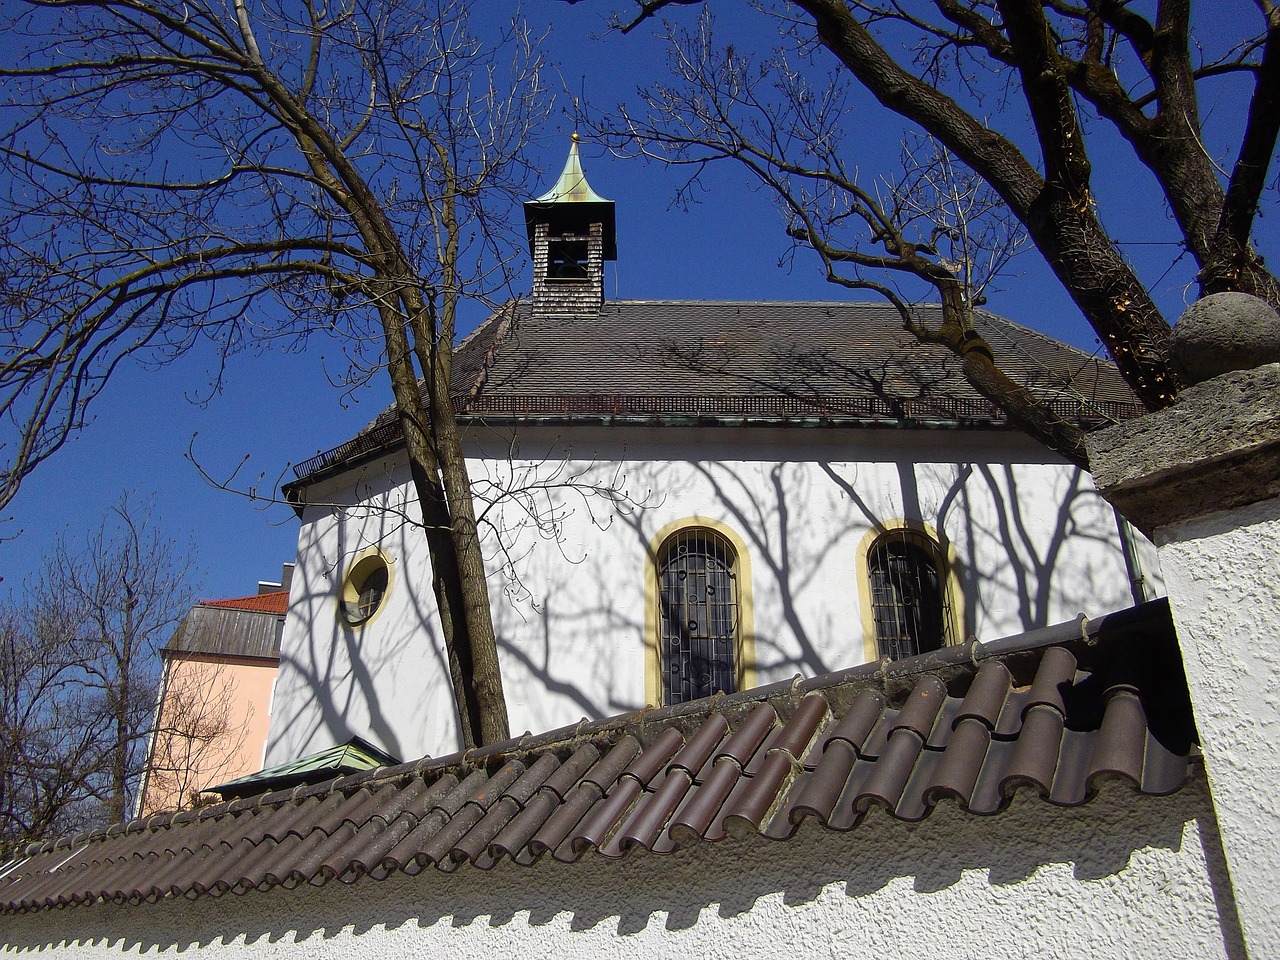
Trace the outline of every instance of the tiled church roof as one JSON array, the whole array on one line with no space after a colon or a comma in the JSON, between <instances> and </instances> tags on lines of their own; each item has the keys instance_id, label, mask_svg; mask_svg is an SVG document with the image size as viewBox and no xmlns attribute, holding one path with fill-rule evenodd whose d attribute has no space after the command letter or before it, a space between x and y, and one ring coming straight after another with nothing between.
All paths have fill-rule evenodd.
<instances>
[{"instance_id":1,"label":"tiled church roof","mask_svg":"<svg viewBox=\"0 0 1280 960\"><path fill-rule=\"evenodd\" d=\"M455 352L453 390L461 420L508 417L592 421L775 423L812 422L900 426L918 424L1002 426L1005 415L966 382L957 359L943 347L921 344L903 329L894 308L882 302L609 301L593 316L535 316L527 302L508 304L468 337ZM1046 401L1065 419L1089 426L1137 415L1141 408L1111 363L984 311L977 311L974 322L1008 376ZM294 468L300 480L325 473L401 442L394 410L387 410L357 437ZM915 307L922 323L937 323L938 304Z\"/></svg>"},{"instance_id":2,"label":"tiled church roof","mask_svg":"<svg viewBox=\"0 0 1280 960\"><path fill-rule=\"evenodd\" d=\"M532 316L528 304L520 304L511 323L492 320L458 351L459 393L465 393L464 410L499 406L499 398L564 396L638 398L773 399L782 413L802 416L858 410L861 403L879 401L885 414L896 412L895 404L930 399L943 403L986 403L963 378L958 361L945 348L917 343L888 304L877 302L630 301L606 302L595 317ZM975 321L1008 375L1050 400L1070 405L1063 412L1072 417L1108 417L1108 404L1131 405L1135 400L1109 363L981 310ZM926 304L916 308L923 323L936 324L940 307Z\"/></svg>"},{"instance_id":3,"label":"tiled church roof","mask_svg":"<svg viewBox=\"0 0 1280 960\"><path fill-rule=\"evenodd\" d=\"M974 814L999 815L1018 790L1031 790L1055 805L1084 805L1104 780L1119 780L1141 795L1177 791L1198 767L1191 713L1167 605L1163 601L1095 620L1081 620L986 644L970 643L902 661L870 664L829 675L588 723L438 759L424 760L193 811L157 816L93 834L33 845L0 867L0 911L24 911L97 902L137 903L179 896L192 897L419 872L431 864L447 872L468 863L487 869L506 857L525 865L547 855L572 863L592 852L616 858L639 848L659 853L752 832L786 841L806 819L840 831L863 828L874 809L908 821L923 819L937 804L955 803Z\"/></svg>"}]
</instances>

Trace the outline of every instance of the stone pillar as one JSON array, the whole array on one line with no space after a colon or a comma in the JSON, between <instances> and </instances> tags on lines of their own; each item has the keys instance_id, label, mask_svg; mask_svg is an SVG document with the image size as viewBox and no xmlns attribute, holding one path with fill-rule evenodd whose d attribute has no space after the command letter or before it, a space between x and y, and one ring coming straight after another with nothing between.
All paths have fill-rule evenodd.
<instances>
[{"instance_id":1,"label":"stone pillar","mask_svg":"<svg viewBox=\"0 0 1280 960\"><path fill-rule=\"evenodd\" d=\"M1171 408L1090 434L1088 446L1093 476L1101 493L1156 544L1175 623L1241 926L1252 958L1280 956L1280 361L1280 318L1267 304L1242 294L1217 294L1195 303L1174 328L1174 358L1186 387Z\"/></svg>"}]
</instances>

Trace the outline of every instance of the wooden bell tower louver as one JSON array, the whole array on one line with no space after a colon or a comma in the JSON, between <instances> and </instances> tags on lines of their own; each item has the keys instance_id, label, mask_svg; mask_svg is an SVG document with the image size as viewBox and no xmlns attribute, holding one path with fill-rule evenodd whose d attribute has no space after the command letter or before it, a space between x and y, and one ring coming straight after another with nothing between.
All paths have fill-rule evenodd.
<instances>
[{"instance_id":1,"label":"wooden bell tower louver","mask_svg":"<svg viewBox=\"0 0 1280 960\"><path fill-rule=\"evenodd\" d=\"M533 265L532 309L535 316L562 315L578 316L596 314L603 302L604 261L617 261L614 202L598 195L588 184L579 159L578 136L574 133L566 163L555 185L540 197L524 203L527 233Z\"/></svg>"}]
</instances>

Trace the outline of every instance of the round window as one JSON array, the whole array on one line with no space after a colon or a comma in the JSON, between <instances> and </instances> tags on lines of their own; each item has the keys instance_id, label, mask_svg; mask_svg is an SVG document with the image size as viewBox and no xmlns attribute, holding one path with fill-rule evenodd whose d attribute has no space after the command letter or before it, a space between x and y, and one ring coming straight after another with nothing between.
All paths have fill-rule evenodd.
<instances>
[{"instance_id":1,"label":"round window","mask_svg":"<svg viewBox=\"0 0 1280 960\"><path fill-rule=\"evenodd\" d=\"M373 552L355 561L348 572L343 584L340 606L343 619L350 625L360 625L372 618L383 605L390 586L390 568L382 553Z\"/></svg>"}]
</instances>

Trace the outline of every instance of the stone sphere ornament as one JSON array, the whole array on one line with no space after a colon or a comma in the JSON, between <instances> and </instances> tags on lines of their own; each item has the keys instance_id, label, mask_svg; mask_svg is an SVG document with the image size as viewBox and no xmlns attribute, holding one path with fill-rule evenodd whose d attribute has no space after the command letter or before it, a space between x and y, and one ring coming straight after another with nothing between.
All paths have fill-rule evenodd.
<instances>
[{"instance_id":1,"label":"stone sphere ornament","mask_svg":"<svg viewBox=\"0 0 1280 960\"><path fill-rule=\"evenodd\" d=\"M1266 302L1252 295L1238 292L1224 292L1207 296L1193 303L1180 317L1173 330L1171 344L1173 364L1185 386L1197 384L1232 371L1252 369L1261 365L1280 361L1280 315Z\"/></svg>"}]
</instances>

